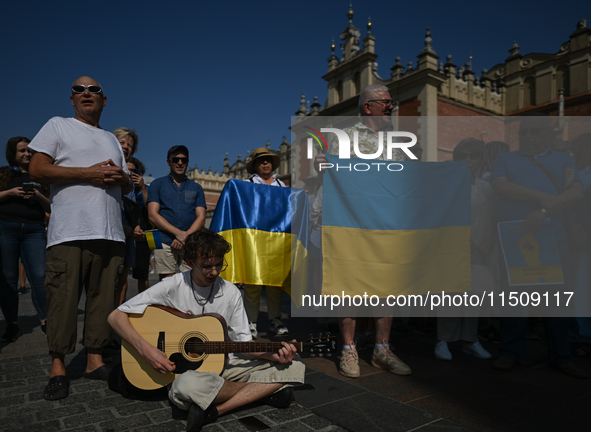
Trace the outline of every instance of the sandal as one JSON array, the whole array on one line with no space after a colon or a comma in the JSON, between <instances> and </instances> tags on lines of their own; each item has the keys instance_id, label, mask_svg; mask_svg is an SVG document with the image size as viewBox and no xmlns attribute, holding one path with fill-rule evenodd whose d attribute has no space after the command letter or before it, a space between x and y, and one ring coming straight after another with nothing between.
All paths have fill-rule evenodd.
<instances>
[{"instance_id":1,"label":"sandal","mask_svg":"<svg viewBox=\"0 0 591 432\"><path fill-rule=\"evenodd\" d=\"M69 394L69 379L63 375L58 375L60 376L55 376L50 379L44 391L44 399L49 401L62 399L67 397Z\"/></svg>"}]
</instances>

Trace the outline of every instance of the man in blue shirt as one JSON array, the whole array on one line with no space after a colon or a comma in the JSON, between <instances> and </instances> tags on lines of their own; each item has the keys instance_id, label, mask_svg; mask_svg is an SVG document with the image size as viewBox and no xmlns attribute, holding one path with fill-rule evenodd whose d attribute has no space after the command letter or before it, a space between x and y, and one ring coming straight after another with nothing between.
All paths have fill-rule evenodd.
<instances>
[{"instance_id":1,"label":"man in blue shirt","mask_svg":"<svg viewBox=\"0 0 591 432\"><path fill-rule=\"evenodd\" d=\"M151 183L148 196L148 213L150 221L159 229L163 248L154 251L155 265L161 280L174 274L177 266L183 271L191 269L183 260L183 248L187 236L204 226L206 205L203 189L199 184L187 178L186 174L189 160L189 152L186 146L178 145L170 148L167 154L167 160L170 170L170 174L155 180Z\"/></svg>"},{"instance_id":2,"label":"man in blue shirt","mask_svg":"<svg viewBox=\"0 0 591 432\"><path fill-rule=\"evenodd\" d=\"M493 190L497 196L496 211L498 222L524 220L527 228L532 232L540 229L544 220L549 217L554 233L562 267L564 284L557 287L560 292L573 291L571 263L573 258L568 244L565 221L567 208L581 198L582 186L572 158L567 154L554 151L550 147L555 139L551 118L544 115L530 115L521 121L519 131L519 150L515 152L502 153L495 160L490 178ZM548 360L550 365L569 375L585 379L587 374L572 363L568 333L572 318L550 317L545 319L546 334L548 341ZM510 369L518 361L525 347L526 341L526 323L523 317L500 318L501 343L501 356L492 363L494 367L501 370ZM501 264L501 289L507 293L512 290L516 292L516 287L509 287L506 267L503 260ZM527 286L527 291L545 292L551 290L549 285ZM537 164L542 165L554 177L557 187L553 181Z\"/></svg>"}]
</instances>

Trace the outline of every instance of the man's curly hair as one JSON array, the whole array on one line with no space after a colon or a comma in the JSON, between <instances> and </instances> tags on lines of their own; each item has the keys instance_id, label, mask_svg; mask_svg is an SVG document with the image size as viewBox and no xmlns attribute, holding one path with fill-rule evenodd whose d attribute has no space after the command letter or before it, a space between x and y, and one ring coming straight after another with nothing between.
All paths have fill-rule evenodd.
<instances>
[{"instance_id":1,"label":"man's curly hair","mask_svg":"<svg viewBox=\"0 0 591 432\"><path fill-rule=\"evenodd\" d=\"M205 259L223 257L231 250L231 245L220 235L206 228L201 228L201 229L189 235L186 240L184 247L185 258L194 261L197 259Z\"/></svg>"}]
</instances>

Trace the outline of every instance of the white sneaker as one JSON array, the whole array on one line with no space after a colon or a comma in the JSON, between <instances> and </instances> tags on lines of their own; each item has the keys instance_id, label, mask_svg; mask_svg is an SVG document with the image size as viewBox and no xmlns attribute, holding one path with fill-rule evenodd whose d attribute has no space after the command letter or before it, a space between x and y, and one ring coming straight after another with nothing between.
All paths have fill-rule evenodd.
<instances>
[{"instance_id":1,"label":"white sneaker","mask_svg":"<svg viewBox=\"0 0 591 432\"><path fill-rule=\"evenodd\" d=\"M486 350L482 346L479 341L475 341L477 342L471 343L465 342L462 349L464 353L470 354L480 359L489 359L493 356Z\"/></svg>"},{"instance_id":2,"label":"white sneaker","mask_svg":"<svg viewBox=\"0 0 591 432\"><path fill-rule=\"evenodd\" d=\"M252 338L255 339L258 337L257 324L258 323L253 322L249 322L249 328L251 332Z\"/></svg>"},{"instance_id":3,"label":"white sneaker","mask_svg":"<svg viewBox=\"0 0 591 432\"><path fill-rule=\"evenodd\" d=\"M288 329L280 319L272 319L270 325L270 330L275 333L276 333L277 336L283 336L288 335Z\"/></svg>"},{"instance_id":4,"label":"white sneaker","mask_svg":"<svg viewBox=\"0 0 591 432\"><path fill-rule=\"evenodd\" d=\"M434 351L435 357L438 359L442 360L451 361L452 359L452 355L448 348L447 342L445 341L439 341L435 346Z\"/></svg>"}]
</instances>

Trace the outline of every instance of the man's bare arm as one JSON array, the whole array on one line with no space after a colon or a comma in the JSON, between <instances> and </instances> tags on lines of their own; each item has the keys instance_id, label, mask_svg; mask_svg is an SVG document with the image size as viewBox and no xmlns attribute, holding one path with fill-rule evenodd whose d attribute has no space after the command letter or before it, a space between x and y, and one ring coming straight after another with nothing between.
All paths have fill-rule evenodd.
<instances>
[{"instance_id":1,"label":"man's bare arm","mask_svg":"<svg viewBox=\"0 0 591 432\"><path fill-rule=\"evenodd\" d=\"M52 157L44 153L38 152L33 155L29 168L29 173L31 178L42 183L53 184L88 183L103 187L108 187L121 184L123 193L129 193L133 187L128 175L121 168L116 166L111 160L100 162L89 167L64 167L54 165Z\"/></svg>"},{"instance_id":2,"label":"man's bare arm","mask_svg":"<svg viewBox=\"0 0 591 432\"><path fill-rule=\"evenodd\" d=\"M566 207L582 198L582 185L577 182L572 182L564 191L557 195L551 195L547 193L527 188L508 181L506 177L497 177L491 183L494 193L502 198L513 201L524 201L537 203L540 207L545 209L548 213L552 214L560 212Z\"/></svg>"},{"instance_id":3,"label":"man's bare arm","mask_svg":"<svg viewBox=\"0 0 591 432\"><path fill-rule=\"evenodd\" d=\"M189 228L185 231L181 231L176 237L177 240L183 244L185 243L187 236L195 232L204 226L205 222L205 207L196 207L195 211L196 213L196 219Z\"/></svg>"},{"instance_id":4,"label":"man's bare arm","mask_svg":"<svg viewBox=\"0 0 591 432\"><path fill-rule=\"evenodd\" d=\"M148 362L155 370L163 374L174 371L176 365L169 360L165 353L148 343L134 328L131 323L127 314L116 308L108 317L108 321L111 326L119 335L133 346Z\"/></svg>"},{"instance_id":5,"label":"man's bare arm","mask_svg":"<svg viewBox=\"0 0 591 432\"><path fill-rule=\"evenodd\" d=\"M172 234L176 237L176 235L182 231L170 224L164 217L159 214L160 208L160 204L154 201L150 201L148 204L148 213L149 219L158 229Z\"/></svg>"}]
</instances>

